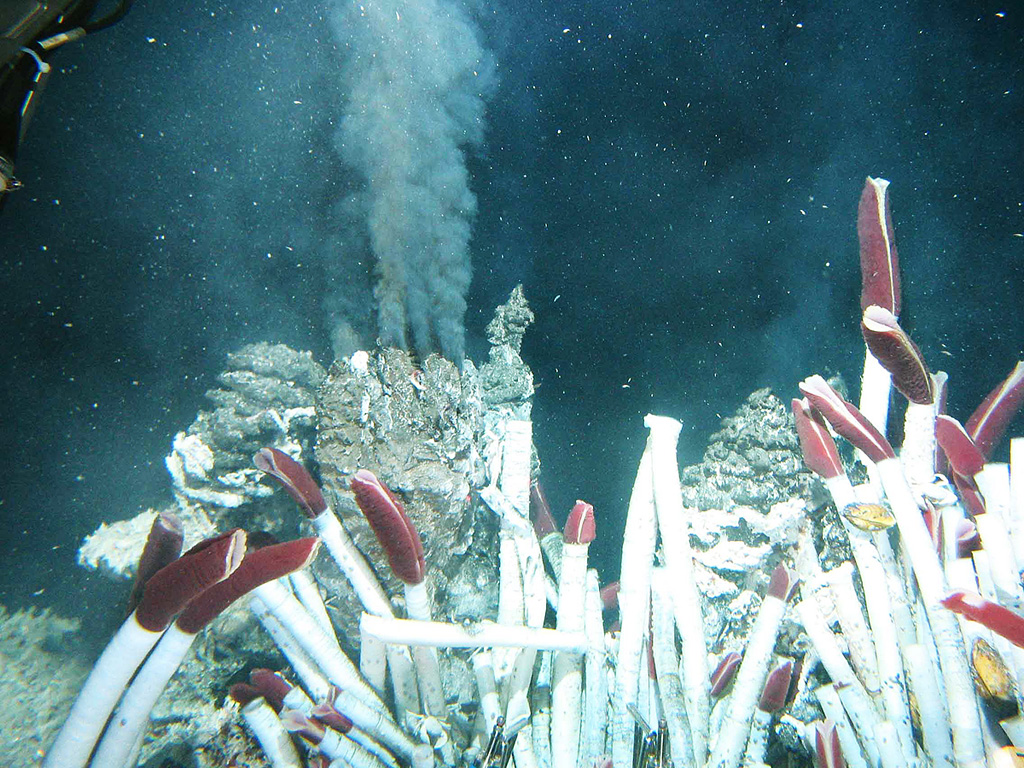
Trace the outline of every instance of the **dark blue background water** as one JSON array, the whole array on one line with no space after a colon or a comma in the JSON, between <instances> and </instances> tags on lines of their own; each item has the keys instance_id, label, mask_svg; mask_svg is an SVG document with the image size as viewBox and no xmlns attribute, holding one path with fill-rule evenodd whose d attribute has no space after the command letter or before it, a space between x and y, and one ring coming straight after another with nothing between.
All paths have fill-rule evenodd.
<instances>
[{"instance_id":1,"label":"dark blue background water","mask_svg":"<svg viewBox=\"0 0 1024 768\"><path fill-rule=\"evenodd\" d=\"M1024 136L1024 14L1017 3L662 2L590 4L547 1L480 6L476 13L498 69L484 150L469 163L479 208L472 244L474 275L466 321L470 357L485 355L484 326L515 284L522 281L538 318L523 353L537 375L535 427L548 495L562 514L580 496L597 506L603 573L612 579L626 500L645 435L641 417L650 410L683 419L682 461L698 460L708 433L756 387L771 386L787 400L806 374L841 372L854 381L860 366L856 203L866 174L889 178L904 278L904 320L933 366L950 371L952 412L963 418L1024 354ZM313 350L324 365L331 361L322 303L330 278L319 242L331 203L347 183L329 138L340 111L334 45L320 8L298 3L140 3L120 26L63 50L16 169L25 184L0 217L3 471L0 476L3 558L0 603L15 607L31 601L77 611L111 589L72 565L78 542L102 521L125 518L170 498L163 462L173 433L189 425L229 350L265 338Z\"/></svg>"}]
</instances>

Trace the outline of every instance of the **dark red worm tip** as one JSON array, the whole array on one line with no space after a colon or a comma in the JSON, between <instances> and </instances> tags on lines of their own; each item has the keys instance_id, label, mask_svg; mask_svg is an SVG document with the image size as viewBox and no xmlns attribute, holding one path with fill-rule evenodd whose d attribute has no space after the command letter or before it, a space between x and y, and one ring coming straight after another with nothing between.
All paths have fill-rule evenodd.
<instances>
[{"instance_id":1,"label":"dark red worm tip","mask_svg":"<svg viewBox=\"0 0 1024 768\"><path fill-rule=\"evenodd\" d=\"M184 538L183 524L178 516L166 510L157 515L153 522L145 545L141 554L132 591L128 603L128 613L136 608L141 600L146 582L158 571L175 560L181 555Z\"/></svg>"},{"instance_id":2,"label":"dark red worm tip","mask_svg":"<svg viewBox=\"0 0 1024 768\"><path fill-rule=\"evenodd\" d=\"M1024 648L1024 618L1007 608L989 600L976 593L956 589L940 601L943 606L969 620L977 622L1010 641L1017 646Z\"/></svg>"},{"instance_id":3,"label":"dark red worm tip","mask_svg":"<svg viewBox=\"0 0 1024 768\"><path fill-rule=\"evenodd\" d=\"M998 385L984 400L967 421L964 427L986 459L991 458L993 450L1000 440L1011 422L1024 403L1024 360L1017 363L1007 378Z\"/></svg>"},{"instance_id":4,"label":"dark red worm tip","mask_svg":"<svg viewBox=\"0 0 1024 768\"><path fill-rule=\"evenodd\" d=\"M530 509L536 535L540 539L549 534L557 532L557 527L550 510L550 506L539 482L535 481L531 484Z\"/></svg>"},{"instance_id":5,"label":"dark red worm tip","mask_svg":"<svg viewBox=\"0 0 1024 768\"><path fill-rule=\"evenodd\" d=\"M620 585L620 581L613 581L600 588L600 596L603 610L612 610L618 608L618 596Z\"/></svg>"},{"instance_id":6,"label":"dark red worm tip","mask_svg":"<svg viewBox=\"0 0 1024 768\"><path fill-rule=\"evenodd\" d=\"M894 314L882 307L871 305L864 310L861 327L864 340L872 354L891 375L893 386L910 401L917 404L932 404L936 394L932 376L918 347L899 324Z\"/></svg>"},{"instance_id":7,"label":"dark red worm tip","mask_svg":"<svg viewBox=\"0 0 1024 768\"><path fill-rule=\"evenodd\" d=\"M339 733L346 734L353 728L353 722L345 715L335 708L333 704L328 701L324 701L316 705L311 711L311 716L323 725L328 727Z\"/></svg>"},{"instance_id":8,"label":"dark red worm tip","mask_svg":"<svg viewBox=\"0 0 1024 768\"><path fill-rule=\"evenodd\" d=\"M241 563L227 579L216 584L191 601L175 623L184 632L196 634L233 602L262 584L281 577L306 566L314 559L320 542L315 536L266 547L247 553Z\"/></svg>"},{"instance_id":9,"label":"dark red worm tip","mask_svg":"<svg viewBox=\"0 0 1024 768\"><path fill-rule=\"evenodd\" d=\"M792 596L799 584L799 580L796 576L796 573L781 563L773 570L767 592L767 594L784 601L788 601Z\"/></svg>"},{"instance_id":10,"label":"dark red worm tip","mask_svg":"<svg viewBox=\"0 0 1024 768\"><path fill-rule=\"evenodd\" d=\"M245 550L246 533L239 529L235 529L227 533L204 541L179 558L158 571L148 580L140 603L136 610L136 619L143 628L153 632L165 630L177 614L185 608L188 603L230 575L239 566Z\"/></svg>"},{"instance_id":11,"label":"dark red worm tip","mask_svg":"<svg viewBox=\"0 0 1024 768\"><path fill-rule=\"evenodd\" d=\"M245 683L237 683L230 686L228 692L229 697L243 707L262 696L255 687Z\"/></svg>"},{"instance_id":12,"label":"dark red worm tip","mask_svg":"<svg viewBox=\"0 0 1024 768\"><path fill-rule=\"evenodd\" d=\"M846 768L846 763L844 759L835 724L830 720L817 722L815 737L815 768Z\"/></svg>"},{"instance_id":13,"label":"dark red worm tip","mask_svg":"<svg viewBox=\"0 0 1024 768\"><path fill-rule=\"evenodd\" d=\"M288 493L300 506L308 517L312 520L327 509L327 504L321 490L305 467L277 448L260 448L253 458L254 463L257 468L273 477L280 482Z\"/></svg>"},{"instance_id":14,"label":"dark red worm tip","mask_svg":"<svg viewBox=\"0 0 1024 768\"><path fill-rule=\"evenodd\" d=\"M273 671L265 668L256 668L251 671L249 676L250 682L278 713L283 707L284 698L291 692L292 686L284 677Z\"/></svg>"},{"instance_id":15,"label":"dark red worm tip","mask_svg":"<svg viewBox=\"0 0 1024 768\"><path fill-rule=\"evenodd\" d=\"M887 189L889 181L867 177L859 203L857 227L860 250L860 258L862 277L862 289L861 304L862 310L871 305L879 305L899 317L901 296L899 269Z\"/></svg>"},{"instance_id":16,"label":"dark red worm tip","mask_svg":"<svg viewBox=\"0 0 1024 768\"><path fill-rule=\"evenodd\" d=\"M393 573L406 584L413 585L421 583L425 577L425 559L422 544L418 533L397 497L369 470L359 470L352 476L350 483L357 505L367 520L384 550Z\"/></svg>"},{"instance_id":17,"label":"dark red worm tip","mask_svg":"<svg viewBox=\"0 0 1024 768\"><path fill-rule=\"evenodd\" d=\"M733 651L724 655L719 662L712 674L710 680L710 689L709 693L711 697L716 698L720 697L727 689L733 680L742 660L742 656L739 652Z\"/></svg>"},{"instance_id":18,"label":"dark red worm tip","mask_svg":"<svg viewBox=\"0 0 1024 768\"><path fill-rule=\"evenodd\" d=\"M774 668L768 676L758 703L758 708L767 713L775 713L786 704L794 668L792 660L787 660Z\"/></svg>"},{"instance_id":19,"label":"dark red worm tip","mask_svg":"<svg viewBox=\"0 0 1024 768\"><path fill-rule=\"evenodd\" d=\"M964 428L957 420L947 415L940 415L936 418L935 429L937 442L949 461L950 465L955 472L966 477L971 477L983 469L985 462L985 457L977 447Z\"/></svg>"},{"instance_id":20,"label":"dark red worm tip","mask_svg":"<svg viewBox=\"0 0 1024 768\"><path fill-rule=\"evenodd\" d=\"M794 398L791 402L792 411L805 464L814 473L826 479L840 476L844 471L835 443L820 414L812 409L808 400Z\"/></svg>"},{"instance_id":21,"label":"dark red worm tip","mask_svg":"<svg viewBox=\"0 0 1024 768\"><path fill-rule=\"evenodd\" d=\"M563 534L565 544L589 544L596 538L596 525L593 505L578 499L568 517Z\"/></svg>"},{"instance_id":22,"label":"dark red worm tip","mask_svg":"<svg viewBox=\"0 0 1024 768\"><path fill-rule=\"evenodd\" d=\"M821 376L815 375L801 382L799 387L813 408L821 413L838 434L845 438L874 462L895 458L895 453L888 441L863 415L856 407L842 398Z\"/></svg>"}]
</instances>

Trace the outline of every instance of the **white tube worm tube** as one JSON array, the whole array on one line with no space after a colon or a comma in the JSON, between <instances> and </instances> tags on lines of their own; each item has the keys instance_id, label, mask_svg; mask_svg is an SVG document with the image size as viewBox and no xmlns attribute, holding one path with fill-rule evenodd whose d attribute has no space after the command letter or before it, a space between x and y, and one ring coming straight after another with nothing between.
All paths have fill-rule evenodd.
<instances>
[{"instance_id":1,"label":"white tube worm tube","mask_svg":"<svg viewBox=\"0 0 1024 768\"><path fill-rule=\"evenodd\" d=\"M553 768L577 768L581 728L583 655L575 652L561 651L555 654L553 665L551 754ZM587 566L589 544L594 535L594 514L592 505L577 501L566 525L559 584L559 608L556 627L561 631L583 632Z\"/></svg>"},{"instance_id":2,"label":"white tube worm tube","mask_svg":"<svg viewBox=\"0 0 1024 768\"><path fill-rule=\"evenodd\" d=\"M833 634L826 624L814 599L806 596L797 606L798 615L805 630L840 696L843 704L872 765L877 765L879 758L874 742L874 726L880 719L868 695L846 660Z\"/></svg>"},{"instance_id":3,"label":"white tube worm tube","mask_svg":"<svg viewBox=\"0 0 1024 768\"><path fill-rule=\"evenodd\" d=\"M844 758L849 768L869 768L868 764L860 747L855 733L838 694L834 682L818 687L814 692L826 718L834 722ZM810 745L813 750L813 740Z\"/></svg>"},{"instance_id":4,"label":"white tube worm tube","mask_svg":"<svg viewBox=\"0 0 1024 768\"><path fill-rule=\"evenodd\" d=\"M656 566L652 572L652 616L653 654L662 709L668 728L672 755L683 756L676 758L677 762L689 762L687 757L693 753L690 739L691 727L687 717L684 688L678 674L678 661L675 645L676 624L674 618L672 599L671 576L666 568Z\"/></svg>"},{"instance_id":5,"label":"white tube worm tube","mask_svg":"<svg viewBox=\"0 0 1024 768\"><path fill-rule=\"evenodd\" d=\"M391 604L377 578L333 511L328 508L311 520L312 524L331 556L347 579L366 610L377 615L386 616L394 615Z\"/></svg>"},{"instance_id":6,"label":"white tube worm tube","mask_svg":"<svg viewBox=\"0 0 1024 768\"><path fill-rule=\"evenodd\" d=\"M739 764L747 741L752 717L766 680L779 627L786 610L786 604L792 585L790 576L783 566L778 566L772 577L772 582L762 602L756 619L747 639L746 649L736 677L723 724L707 764L708 768L736 768Z\"/></svg>"},{"instance_id":7,"label":"white tube worm tube","mask_svg":"<svg viewBox=\"0 0 1024 768\"><path fill-rule=\"evenodd\" d=\"M417 645L412 647L413 660L416 667L420 692L427 714L442 718L446 715L445 697L440 674L438 655L435 647ZM432 610L425 580L417 584L405 584L406 608L409 619L416 622L432 622Z\"/></svg>"},{"instance_id":8,"label":"white tube worm tube","mask_svg":"<svg viewBox=\"0 0 1024 768\"><path fill-rule=\"evenodd\" d=\"M323 630L337 641L337 637L323 601L318 584L308 569L304 569L288 574L288 579L296 596L303 605Z\"/></svg>"},{"instance_id":9,"label":"white tube worm tube","mask_svg":"<svg viewBox=\"0 0 1024 768\"><path fill-rule=\"evenodd\" d=\"M566 633L556 629L515 626L508 626L482 621L469 627L438 622L418 622L400 619L385 619L364 613L360 620L361 631L384 642L450 648L504 648L542 650L565 650L577 653L585 653L587 646L587 636L583 632Z\"/></svg>"},{"instance_id":10,"label":"white tube worm tube","mask_svg":"<svg viewBox=\"0 0 1024 768\"><path fill-rule=\"evenodd\" d=\"M940 691L937 679L937 673L927 649L923 645L913 644L904 649L904 654L910 686L915 696L920 714L920 723L925 751L933 768L952 768L955 764L944 699Z\"/></svg>"},{"instance_id":11,"label":"white tube worm tube","mask_svg":"<svg viewBox=\"0 0 1024 768\"><path fill-rule=\"evenodd\" d=\"M692 749L696 764L702 764L707 754L706 735L710 710L708 655L700 594L693 574L693 558L689 537L689 522L683 507L677 459L677 446L681 423L671 418L647 415L644 422L650 431L653 481L657 518L663 544L663 550L671 581L675 587L672 603L682 646L682 666Z\"/></svg>"},{"instance_id":12,"label":"white tube worm tube","mask_svg":"<svg viewBox=\"0 0 1024 768\"><path fill-rule=\"evenodd\" d=\"M256 738L272 768L302 768L302 764L291 736L281 723L280 719L264 698L258 697L241 708L242 717Z\"/></svg>"},{"instance_id":13,"label":"white tube worm tube","mask_svg":"<svg viewBox=\"0 0 1024 768\"><path fill-rule=\"evenodd\" d=\"M481 711L484 723L484 731L481 735L485 738L489 737L501 713L494 673L493 656L489 650L485 649L478 651L471 656L471 661L476 679Z\"/></svg>"},{"instance_id":14,"label":"white tube worm tube","mask_svg":"<svg viewBox=\"0 0 1024 768\"><path fill-rule=\"evenodd\" d=\"M146 656L163 634L163 630L155 632L142 628L133 612L111 640L95 664L42 764L43 768L81 768L86 765L93 748L128 681Z\"/></svg>"},{"instance_id":15,"label":"white tube worm tube","mask_svg":"<svg viewBox=\"0 0 1024 768\"><path fill-rule=\"evenodd\" d=\"M299 678L309 695L318 700L326 699L330 690L330 683L312 658L302 647L294 636L267 607L265 603L256 595L250 595L249 608L263 627L272 638Z\"/></svg>"},{"instance_id":16,"label":"white tube worm tube","mask_svg":"<svg viewBox=\"0 0 1024 768\"><path fill-rule=\"evenodd\" d=\"M640 461L629 504L623 540L620 574L619 611L621 628L618 648L612 729L612 753L613 765L619 768L631 765L633 753L634 721L627 708L629 704L636 704L643 656L643 644L649 620L651 570L653 562L656 533L651 447L649 439Z\"/></svg>"},{"instance_id":17,"label":"white tube worm tube","mask_svg":"<svg viewBox=\"0 0 1024 768\"><path fill-rule=\"evenodd\" d=\"M362 678L356 668L336 643L328 637L292 594L278 581L271 581L257 587L253 592L289 631L320 668L331 682L344 690L356 693L377 710L385 712L386 707L374 691Z\"/></svg>"},{"instance_id":18,"label":"white tube worm tube","mask_svg":"<svg viewBox=\"0 0 1024 768\"><path fill-rule=\"evenodd\" d=\"M94 768L123 768L138 738L148 723L150 713L156 701L179 666L197 634L182 631L176 624L172 624L164 634L136 675L113 715L90 765Z\"/></svg>"},{"instance_id":19,"label":"white tube worm tube","mask_svg":"<svg viewBox=\"0 0 1024 768\"><path fill-rule=\"evenodd\" d=\"M940 666L950 704L950 715L956 760L960 768L978 768L986 762L979 709L980 705L968 665L966 649L955 616L939 603L946 590L945 575L922 517L897 459L887 459L877 463L876 467L899 528L900 538L910 558L939 654Z\"/></svg>"},{"instance_id":20,"label":"white tube worm tube","mask_svg":"<svg viewBox=\"0 0 1024 768\"><path fill-rule=\"evenodd\" d=\"M582 760L582 765L591 766L596 764L603 758L607 723L608 701L605 670L606 657L601 598L597 571L589 568L586 577L585 614L584 619L587 647L585 665L585 682Z\"/></svg>"}]
</instances>

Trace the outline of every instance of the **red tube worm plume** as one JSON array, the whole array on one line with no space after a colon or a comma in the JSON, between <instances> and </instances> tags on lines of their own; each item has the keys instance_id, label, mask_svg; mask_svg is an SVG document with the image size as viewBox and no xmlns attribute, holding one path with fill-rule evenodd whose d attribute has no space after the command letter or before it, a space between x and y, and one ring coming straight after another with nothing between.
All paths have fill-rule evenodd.
<instances>
[{"instance_id":1,"label":"red tube worm plume","mask_svg":"<svg viewBox=\"0 0 1024 768\"><path fill-rule=\"evenodd\" d=\"M815 768L846 768L834 721L826 720L816 723L815 744Z\"/></svg>"},{"instance_id":2,"label":"red tube worm plume","mask_svg":"<svg viewBox=\"0 0 1024 768\"><path fill-rule=\"evenodd\" d=\"M942 516L938 513L933 503L929 499L924 499L925 506L922 515L924 521L934 548L939 552L941 557L942 551L941 543L943 540L943 530L944 522Z\"/></svg>"},{"instance_id":3,"label":"red tube worm plume","mask_svg":"<svg viewBox=\"0 0 1024 768\"><path fill-rule=\"evenodd\" d=\"M600 589L600 596L603 610L612 610L618 608L618 595L620 587L619 581L614 581L609 583Z\"/></svg>"},{"instance_id":4,"label":"red tube worm plume","mask_svg":"<svg viewBox=\"0 0 1024 768\"><path fill-rule=\"evenodd\" d=\"M565 544L590 544L596 536L596 525L593 506L578 499L569 515L563 534Z\"/></svg>"},{"instance_id":5,"label":"red tube worm plume","mask_svg":"<svg viewBox=\"0 0 1024 768\"><path fill-rule=\"evenodd\" d=\"M327 504L319 487L305 468L285 453L275 448L262 448L254 455L253 460L256 467L279 481L288 493L300 506L311 520L327 509Z\"/></svg>"},{"instance_id":6,"label":"red tube worm plume","mask_svg":"<svg viewBox=\"0 0 1024 768\"><path fill-rule=\"evenodd\" d=\"M991 457L993 449L1002 437L1010 423L1024 402L1024 361L1019 361L1007 378L992 391L970 417L965 425L966 430L986 459Z\"/></svg>"},{"instance_id":7,"label":"red tube worm plume","mask_svg":"<svg viewBox=\"0 0 1024 768\"><path fill-rule=\"evenodd\" d=\"M958 557L969 557L971 552L979 550L981 546L980 536L976 524L973 520L966 519L962 519L958 521L956 530Z\"/></svg>"},{"instance_id":8,"label":"red tube worm plume","mask_svg":"<svg viewBox=\"0 0 1024 768\"><path fill-rule=\"evenodd\" d=\"M956 589L941 600L943 606L969 620L979 623L1018 646L1024 648L1024 618L1014 612L975 593Z\"/></svg>"},{"instance_id":9,"label":"red tube worm plume","mask_svg":"<svg viewBox=\"0 0 1024 768\"><path fill-rule=\"evenodd\" d=\"M898 323L895 314L881 306L871 305L864 310L862 321L862 334L868 348L872 354L891 375L893 384L909 401L918 404L931 404L936 394L931 374L920 350Z\"/></svg>"},{"instance_id":10,"label":"red tube worm plume","mask_svg":"<svg viewBox=\"0 0 1024 768\"><path fill-rule=\"evenodd\" d=\"M860 258L862 277L861 308L865 309L872 305L882 306L896 316L900 315L900 277L887 189L889 184L887 180L868 177L859 202L857 230L860 247Z\"/></svg>"},{"instance_id":11,"label":"red tube worm plume","mask_svg":"<svg viewBox=\"0 0 1024 768\"><path fill-rule=\"evenodd\" d=\"M334 703L339 692L337 687L331 686L326 700L316 705L311 711L311 716L322 724L342 734L348 733L353 728L353 722L345 715L336 708Z\"/></svg>"},{"instance_id":12,"label":"red tube worm plume","mask_svg":"<svg viewBox=\"0 0 1024 768\"><path fill-rule=\"evenodd\" d=\"M784 601L788 601L792 596L799 584L799 579L796 578L796 573L781 563L776 566L771 575L767 592L771 596Z\"/></svg>"},{"instance_id":13,"label":"red tube worm plume","mask_svg":"<svg viewBox=\"0 0 1024 768\"><path fill-rule=\"evenodd\" d=\"M836 432L848 440L874 462L895 458L895 453L886 439L860 412L856 407L841 398L835 391L821 376L815 375L800 383L799 387L815 410L819 411Z\"/></svg>"},{"instance_id":14,"label":"red tube worm plume","mask_svg":"<svg viewBox=\"0 0 1024 768\"><path fill-rule=\"evenodd\" d=\"M536 535L540 539L551 533L557 532L557 526L551 513L549 504L539 482L535 481L531 484L530 501L530 509Z\"/></svg>"},{"instance_id":15,"label":"red tube worm plume","mask_svg":"<svg viewBox=\"0 0 1024 768\"><path fill-rule=\"evenodd\" d=\"M742 654L736 651L732 651L724 655L713 672L710 679L710 697L717 698L723 695L732 682L739 667L742 660Z\"/></svg>"},{"instance_id":16,"label":"red tube worm plume","mask_svg":"<svg viewBox=\"0 0 1024 768\"><path fill-rule=\"evenodd\" d=\"M260 691L253 686L245 683L237 683L230 686L228 692L228 696L242 707L247 705L261 696Z\"/></svg>"},{"instance_id":17,"label":"red tube worm plume","mask_svg":"<svg viewBox=\"0 0 1024 768\"><path fill-rule=\"evenodd\" d=\"M264 668L256 668L250 671L249 678L251 683L267 701L274 710L279 713L284 705L284 699L291 691L293 686L281 675L271 670Z\"/></svg>"},{"instance_id":18,"label":"red tube worm plume","mask_svg":"<svg viewBox=\"0 0 1024 768\"><path fill-rule=\"evenodd\" d=\"M245 552L246 534L239 528L225 534L204 541L179 558L158 571L147 582L135 614L137 622L145 629L156 632L166 629L174 618L191 601L226 578L238 568Z\"/></svg>"},{"instance_id":19,"label":"red tube worm plume","mask_svg":"<svg viewBox=\"0 0 1024 768\"><path fill-rule=\"evenodd\" d=\"M425 577L425 559L422 544L418 533L397 497L369 470L359 470L352 477L350 483L358 506L370 525L384 550L393 573L406 584L413 585L421 583Z\"/></svg>"},{"instance_id":20,"label":"red tube worm plume","mask_svg":"<svg viewBox=\"0 0 1024 768\"><path fill-rule=\"evenodd\" d=\"M281 721L286 730L301 737L308 744L316 748L324 738L326 734L326 728L318 722L309 718L305 714L293 709L289 709L281 717Z\"/></svg>"},{"instance_id":21,"label":"red tube worm plume","mask_svg":"<svg viewBox=\"0 0 1024 768\"><path fill-rule=\"evenodd\" d=\"M216 584L191 601L176 623L177 627L187 633L196 634L238 598L261 585L307 566L315 557L320 541L316 536L270 546L247 553L238 568L226 579Z\"/></svg>"},{"instance_id":22,"label":"red tube worm plume","mask_svg":"<svg viewBox=\"0 0 1024 768\"><path fill-rule=\"evenodd\" d=\"M952 478L962 502L969 513L973 516L986 513L985 501L973 478L962 476L954 471Z\"/></svg>"},{"instance_id":23,"label":"red tube worm plume","mask_svg":"<svg viewBox=\"0 0 1024 768\"><path fill-rule=\"evenodd\" d=\"M158 571L178 558L182 551L184 536L182 521L172 512L161 512L154 520L138 563L135 580L128 603L129 613L137 607L141 599L146 582Z\"/></svg>"},{"instance_id":24,"label":"red tube worm plume","mask_svg":"<svg viewBox=\"0 0 1024 768\"><path fill-rule=\"evenodd\" d=\"M819 413L812 409L809 400L793 398L791 404L799 440L805 464L811 471L825 479L830 479L843 474L843 467L835 443Z\"/></svg>"},{"instance_id":25,"label":"red tube worm plume","mask_svg":"<svg viewBox=\"0 0 1024 768\"><path fill-rule=\"evenodd\" d=\"M935 428L937 441L949 461L951 467L957 474L969 478L981 471L985 463L985 457L975 444L962 425L955 419L946 415L939 415L936 420Z\"/></svg>"},{"instance_id":26,"label":"red tube worm plume","mask_svg":"<svg viewBox=\"0 0 1024 768\"><path fill-rule=\"evenodd\" d=\"M792 660L787 660L774 668L767 678L757 708L767 713L775 713L786 704L792 680L794 666Z\"/></svg>"}]
</instances>

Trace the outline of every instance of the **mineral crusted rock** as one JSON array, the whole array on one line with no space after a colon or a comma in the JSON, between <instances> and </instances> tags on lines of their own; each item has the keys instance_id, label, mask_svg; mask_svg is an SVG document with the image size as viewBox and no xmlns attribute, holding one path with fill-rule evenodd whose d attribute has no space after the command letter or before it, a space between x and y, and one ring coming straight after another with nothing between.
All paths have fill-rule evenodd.
<instances>
[{"instance_id":1,"label":"mineral crusted rock","mask_svg":"<svg viewBox=\"0 0 1024 768\"><path fill-rule=\"evenodd\" d=\"M488 361L481 366L479 378L484 403L490 406L498 405L515 408L517 418L530 420L530 398L534 391L532 372L520 357L523 335L534 320L534 316L527 303L520 284L513 289L508 301L497 308L494 319L487 326L488 339L491 345Z\"/></svg>"},{"instance_id":2,"label":"mineral crusted rock","mask_svg":"<svg viewBox=\"0 0 1024 768\"><path fill-rule=\"evenodd\" d=\"M809 498L815 482L810 472L805 468L789 410L767 388L753 392L734 415L723 419L722 428L711 436L702 461L683 470L681 477L685 504L702 509L727 509L734 505L749 506L766 513L773 504L795 497Z\"/></svg>"},{"instance_id":3,"label":"mineral crusted rock","mask_svg":"<svg viewBox=\"0 0 1024 768\"><path fill-rule=\"evenodd\" d=\"M148 509L133 518L108 524L103 522L96 531L85 538L77 554L77 561L80 566L106 574L116 579L124 579L133 577L143 548L158 510ZM186 505L174 510L182 522L185 533L185 549L217 533L217 528L204 509L196 505Z\"/></svg>"},{"instance_id":4,"label":"mineral crusted rock","mask_svg":"<svg viewBox=\"0 0 1024 768\"><path fill-rule=\"evenodd\" d=\"M349 477L360 467L371 470L401 499L422 540L437 605L446 606L454 594L473 594L475 590L453 585L466 580L476 585L475 569L493 567L496 523L479 510L471 491L483 485L483 466L477 448L482 422L482 407L476 370L469 360L461 373L453 363L432 354L419 368L408 353L391 347L359 359L335 364L317 398L318 434L316 453L325 495L392 595L401 593L400 585L390 572L378 542L356 506L348 485ZM447 617L462 610L453 605L444 610Z\"/></svg>"},{"instance_id":5,"label":"mineral crusted rock","mask_svg":"<svg viewBox=\"0 0 1024 768\"><path fill-rule=\"evenodd\" d=\"M89 661L78 647L80 621L61 618L47 611L21 610L11 614L0 605L0 692L6 705L0 711L0 764L8 768L27 768L38 765L39 756L49 746L63 722L72 700L89 672Z\"/></svg>"},{"instance_id":6,"label":"mineral crusted rock","mask_svg":"<svg viewBox=\"0 0 1024 768\"><path fill-rule=\"evenodd\" d=\"M314 393L326 376L322 367L313 360L311 352L297 352L282 344L256 343L228 355L228 368L218 376L219 388L207 392L206 396L214 405L213 411L201 411L188 429L175 435L172 452L165 461L177 494L182 500L203 503L222 508L234 508L269 492L268 487L258 481L260 473L252 466L252 455L261 447L270 446L279 448L298 458L310 452L315 430Z\"/></svg>"}]
</instances>

